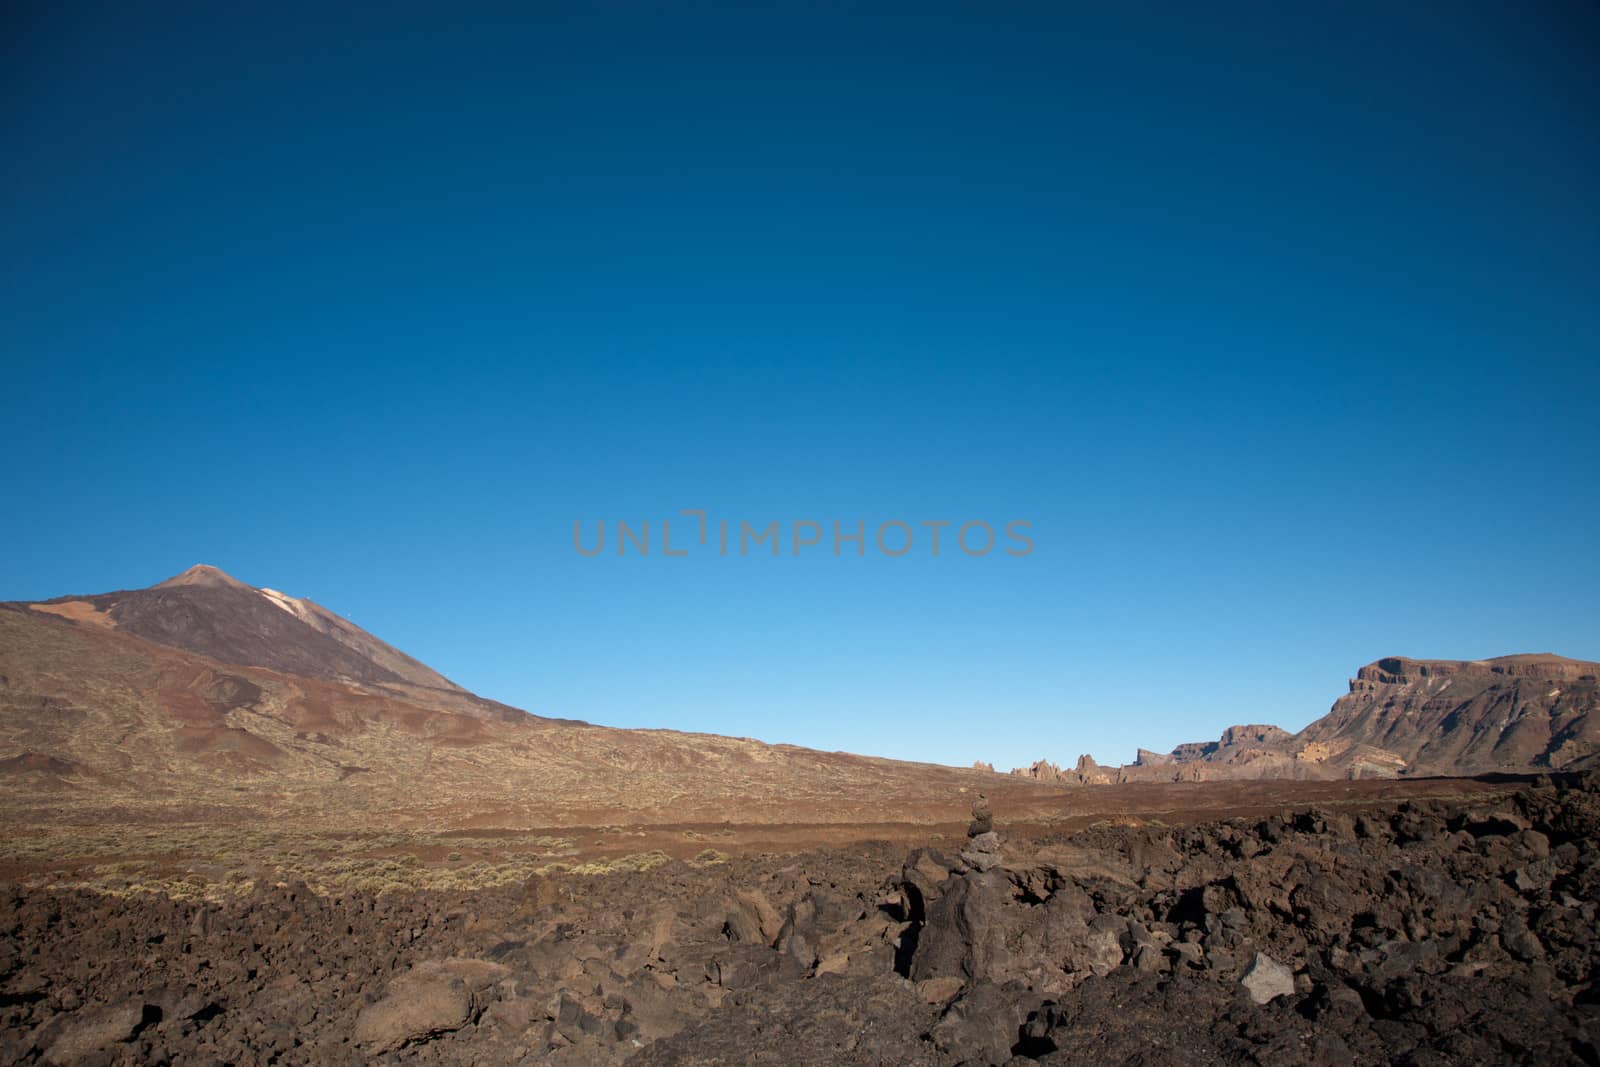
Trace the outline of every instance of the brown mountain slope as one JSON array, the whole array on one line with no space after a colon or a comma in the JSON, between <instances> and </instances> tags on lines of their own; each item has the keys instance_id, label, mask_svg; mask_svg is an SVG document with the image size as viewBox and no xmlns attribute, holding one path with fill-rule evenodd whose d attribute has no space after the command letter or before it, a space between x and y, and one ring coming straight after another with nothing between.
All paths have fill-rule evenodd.
<instances>
[{"instance_id":1,"label":"brown mountain slope","mask_svg":"<svg viewBox=\"0 0 1600 1067\"><path fill-rule=\"evenodd\" d=\"M286 820L355 827L543 827L621 823L866 823L963 818L969 788L1041 801L1046 791L981 772L668 731L621 730L528 715L459 690L401 680L386 665L266 602L265 593L213 573L192 573L150 590L32 604L0 604L0 823L154 820Z\"/></svg>"},{"instance_id":2,"label":"brown mountain slope","mask_svg":"<svg viewBox=\"0 0 1600 1067\"><path fill-rule=\"evenodd\" d=\"M1328 714L1293 736L1274 726L1234 726L1214 742L1185 744L1164 755L1141 750L1134 763L1107 774L1096 767L1099 780L1134 781L1296 778L1356 778L1587 769L1600 764L1600 663L1570 659L1552 654L1523 654L1478 661L1417 660L1390 656L1360 669ZM1097 776L1062 771L1043 762L1013 771L1014 776L1092 785Z\"/></svg>"},{"instance_id":3,"label":"brown mountain slope","mask_svg":"<svg viewBox=\"0 0 1600 1067\"><path fill-rule=\"evenodd\" d=\"M399 683L462 692L461 688L424 665L318 605L273 590L250 587L214 567L199 565L149 588L79 597L64 597L32 606L64 617L114 627L164 645L200 653L226 663L265 667L305 677L372 683Z\"/></svg>"}]
</instances>

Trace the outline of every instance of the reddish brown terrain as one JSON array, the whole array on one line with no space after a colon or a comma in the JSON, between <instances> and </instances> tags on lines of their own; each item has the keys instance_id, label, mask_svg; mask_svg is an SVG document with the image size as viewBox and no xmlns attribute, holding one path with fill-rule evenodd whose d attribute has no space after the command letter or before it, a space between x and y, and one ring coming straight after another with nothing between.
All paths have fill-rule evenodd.
<instances>
[{"instance_id":1,"label":"reddish brown terrain","mask_svg":"<svg viewBox=\"0 0 1600 1067\"><path fill-rule=\"evenodd\" d=\"M1005 798L1033 797L1035 790L974 772L671 731L618 730L531 715L475 696L311 602L245 586L211 568L199 567L150 589L0 607L0 758L5 814L19 823L94 825L122 821L177 823L241 819L256 825L338 824L340 828L528 830L621 823L853 824L959 818L962 792L982 785Z\"/></svg>"},{"instance_id":2,"label":"reddish brown terrain","mask_svg":"<svg viewBox=\"0 0 1600 1067\"><path fill-rule=\"evenodd\" d=\"M1185 744L1164 755L1141 749L1132 765L1102 769L1085 755L1070 771L1044 760L1012 771L1013 776L1057 784L1286 779L1386 778L1590 769L1600 765L1600 664L1548 654L1523 654L1478 661L1416 660L1391 656L1362 668L1328 714L1294 735L1273 725L1241 725L1228 728L1217 741Z\"/></svg>"},{"instance_id":3,"label":"reddish brown terrain","mask_svg":"<svg viewBox=\"0 0 1600 1067\"><path fill-rule=\"evenodd\" d=\"M612 729L533 715L479 698L321 606L198 567L151 588L0 606L0 1061L26 1063L1028 1063L1035 1062L1600 1063L1595 775L1596 665L1545 655L1463 663L1386 659L1362 670L1330 714L1298 734L1254 725L1123 768L1036 766L1029 775L914 764L705 735Z\"/></svg>"}]
</instances>

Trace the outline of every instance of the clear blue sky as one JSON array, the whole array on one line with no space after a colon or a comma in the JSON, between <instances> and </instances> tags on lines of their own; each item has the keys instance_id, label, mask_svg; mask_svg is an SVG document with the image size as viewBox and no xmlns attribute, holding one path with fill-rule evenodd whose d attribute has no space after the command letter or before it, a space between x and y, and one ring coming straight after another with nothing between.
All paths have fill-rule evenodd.
<instances>
[{"instance_id":1,"label":"clear blue sky","mask_svg":"<svg viewBox=\"0 0 1600 1067\"><path fill-rule=\"evenodd\" d=\"M941 762L1124 759L1255 720L1297 728L1324 712L1357 667L1380 656L1475 657L1539 650L1600 659L1600 197L1600 7L1574 4L641 5L8 4L0 42L0 353L7 445L0 505L0 597L20 599L146 585L199 561L330 606L477 691L531 710L619 725L696 729ZM756 558L580 558L570 546L573 520L659 520L691 506L733 519L1031 521L1033 555Z\"/></svg>"}]
</instances>

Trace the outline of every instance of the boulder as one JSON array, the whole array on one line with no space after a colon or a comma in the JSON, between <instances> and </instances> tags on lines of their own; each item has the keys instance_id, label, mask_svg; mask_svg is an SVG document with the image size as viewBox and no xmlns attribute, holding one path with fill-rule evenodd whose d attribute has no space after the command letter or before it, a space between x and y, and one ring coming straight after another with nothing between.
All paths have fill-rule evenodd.
<instances>
[{"instance_id":1,"label":"boulder","mask_svg":"<svg viewBox=\"0 0 1600 1067\"><path fill-rule=\"evenodd\" d=\"M971 837L967 845L967 850L979 852L998 853L1000 843L998 834L991 830Z\"/></svg>"},{"instance_id":2,"label":"boulder","mask_svg":"<svg viewBox=\"0 0 1600 1067\"><path fill-rule=\"evenodd\" d=\"M909 977L914 981L940 977L985 978L998 974L1005 967L1006 955L1002 913L1009 886L997 873L969 874L951 879L945 891L929 912L927 921L918 936L917 947L911 961Z\"/></svg>"},{"instance_id":3,"label":"boulder","mask_svg":"<svg viewBox=\"0 0 1600 1067\"><path fill-rule=\"evenodd\" d=\"M783 921L765 895L760 890L748 889L739 891L736 895L737 902L755 917L762 938L767 945L775 944L783 925Z\"/></svg>"},{"instance_id":4,"label":"boulder","mask_svg":"<svg viewBox=\"0 0 1600 1067\"><path fill-rule=\"evenodd\" d=\"M991 870L1002 865L999 853L999 838L995 832L990 830L972 835L966 847L960 854L961 860L973 869L982 872Z\"/></svg>"},{"instance_id":5,"label":"boulder","mask_svg":"<svg viewBox=\"0 0 1600 1067\"><path fill-rule=\"evenodd\" d=\"M495 962L469 958L453 958L442 961L438 966L438 970L461 979L470 993L475 995L484 992L500 982L515 975L513 970L508 966Z\"/></svg>"},{"instance_id":6,"label":"boulder","mask_svg":"<svg viewBox=\"0 0 1600 1067\"><path fill-rule=\"evenodd\" d=\"M1001 860L997 853L987 852L963 851L960 855L961 860L974 870L981 872L986 872L1001 866Z\"/></svg>"},{"instance_id":7,"label":"boulder","mask_svg":"<svg viewBox=\"0 0 1600 1067\"><path fill-rule=\"evenodd\" d=\"M375 1053L396 1050L408 1044L461 1028L471 1019L473 1004L466 981L437 964L424 964L393 980L379 1000L362 1008L357 1017L352 1035L355 1042Z\"/></svg>"},{"instance_id":8,"label":"boulder","mask_svg":"<svg viewBox=\"0 0 1600 1067\"><path fill-rule=\"evenodd\" d=\"M1294 974L1290 969L1264 953L1258 952L1249 966L1239 980L1239 984L1246 990L1254 1003L1264 1005L1279 996L1287 996L1295 993Z\"/></svg>"},{"instance_id":9,"label":"boulder","mask_svg":"<svg viewBox=\"0 0 1600 1067\"><path fill-rule=\"evenodd\" d=\"M931 1031L933 1044L954 1062L977 1064L1002 1064L1010 1060L1012 1047L1018 1040L1021 1023L1016 1003L1001 988L989 982L980 982L949 1005Z\"/></svg>"},{"instance_id":10,"label":"boulder","mask_svg":"<svg viewBox=\"0 0 1600 1067\"><path fill-rule=\"evenodd\" d=\"M73 1016L45 1051L45 1061L57 1065L79 1064L97 1053L114 1045L131 1040L147 1021L143 1000L131 1000L115 1005L102 1005L82 1009Z\"/></svg>"},{"instance_id":11,"label":"boulder","mask_svg":"<svg viewBox=\"0 0 1600 1067\"><path fill-rule=\"evenodd\" d=\"M902 868L901 883L903 892L908 904L906 917L912 921L923 922L930 907L942 894L951 875L952 864L943 854L934 849L918 848L908 856Z\"/></svg>"},{"instance_id":12,"label":"boulder","mask_svg":"<svg viewBox=\"0 0 1600 1067\"><path fill-rule=\"evenodd\" d=\"M1123 941L1127 930L1126 920L1118 916L1101 913L1089 925L1083 941L1082 951L1075 954L1076 969L1087 970L1097 976L1105 976L1120 966L1124 959Z\"/></svg>"},{"instance_id":13,"label":"boulder","mask_svg":"<svg viewBox=\"0 0 1600 1067\"><path fill-rule=\"evenodd\" d=\"M764 942L760 920L753 908L741 901L729 902L723 926L723 932L732 943L739 944L756 944Z\"/></svg>"},{"instance_id":14,"label":"boulder","mask_svg":"<svg viewBox=\"0 0 1600 1067\"><path fill-rule=\"evenodd\" d=\"M917 992L924 1002L942 1006L947 1005L963 990L964 984L961 978L948 976L928 979L916 983Z\"/></svg>"}]
</instances>

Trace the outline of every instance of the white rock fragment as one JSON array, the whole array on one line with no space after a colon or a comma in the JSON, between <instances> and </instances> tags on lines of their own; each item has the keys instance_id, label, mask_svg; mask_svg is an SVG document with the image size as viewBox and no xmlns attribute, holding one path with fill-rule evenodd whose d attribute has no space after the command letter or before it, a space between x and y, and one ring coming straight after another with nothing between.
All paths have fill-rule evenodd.
<instances>
[{"instance_id":1,"label":"white rock fragment","mask_svg":"<svg viewBox=\"0 0 1600 1067\"><path fill-rule=\"evenodd\" d=\"M1258 952L1249 967L1240 979L1240 983L1247 991L1256 1004L1264 1005L1279 996L1292 995L1295 991L1294 975L1290 969L1263 953Z\"/></svg>"}]
</instances>

